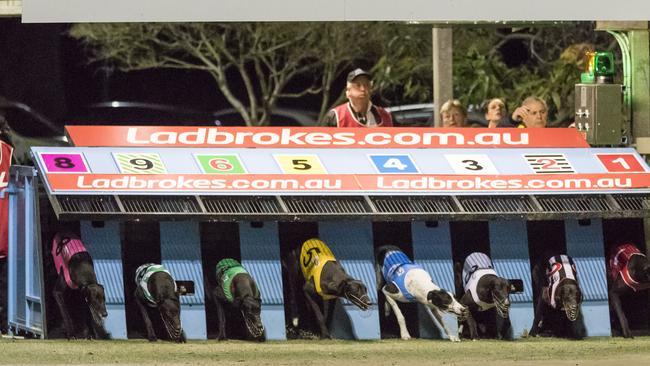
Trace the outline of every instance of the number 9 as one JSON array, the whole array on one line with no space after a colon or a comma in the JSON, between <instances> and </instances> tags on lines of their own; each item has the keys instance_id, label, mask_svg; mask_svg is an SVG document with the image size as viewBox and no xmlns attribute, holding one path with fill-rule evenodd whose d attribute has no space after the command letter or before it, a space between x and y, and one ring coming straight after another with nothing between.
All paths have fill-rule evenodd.
<instances>
[{"instance_id":1,"label":"number 9","mask_svg":"<svg viewBox=\"0 0 650 366\"><path fill-rule=\"evenodd\" d=\"M153 168L154 164L149 160L142 158L135 158L137 159L133 159L129 160L129 163L133 165L133 168L141 170L148 170L152 168Z\"/></svg>"}]
</instances>

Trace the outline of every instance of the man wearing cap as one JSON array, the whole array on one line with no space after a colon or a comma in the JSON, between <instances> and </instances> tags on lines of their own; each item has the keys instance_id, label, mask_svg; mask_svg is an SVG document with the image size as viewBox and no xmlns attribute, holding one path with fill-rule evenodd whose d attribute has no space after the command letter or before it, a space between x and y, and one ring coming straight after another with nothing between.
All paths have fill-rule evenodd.
<instances>
[{"instance_id":1,"label":"man wearing cap","mask_svg":"<svg viewBox=\"0 0 650 366\"><path fill-rule=\"evenodd\" d=\"M347 74L346 95L348 102L340 105L330 110L324 118L324 125L334 127L393 127L391 115L387 111L380 107L373 105L370 99L372 88L372 84L371 75L367 72L358 68Z\"/></svg>"}]
</instances>

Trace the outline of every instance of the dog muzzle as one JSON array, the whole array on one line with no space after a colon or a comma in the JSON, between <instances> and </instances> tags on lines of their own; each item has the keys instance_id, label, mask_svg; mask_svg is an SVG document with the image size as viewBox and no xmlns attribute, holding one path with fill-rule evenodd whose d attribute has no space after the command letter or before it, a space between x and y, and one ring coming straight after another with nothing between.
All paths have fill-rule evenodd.
<instances>
[{"instance_id":1,"label":"dog muzzle","mask_svg":"<svg viewBox=\"0 0 650 366\"><path fill-rule=\"evenodd\" d=\"M500 299L496 297L493 297L493 301L494 301L497 313L500 317L504 318L504 319L508 317L509 313L510 303L508 299L509 298Z\"/></svg>"},{"instance_id":2,"label":"dog muzzle","mask_svg":"<svg viewBox=\"0 0 650 366\"><path fill-rule=\"evenodd\" d=\"M564 306L563 309L567 317L571 322L575 322L577 319L579 315L579 305L575 304L576 305Z\"/></svg>"},{"instance_id":3,"label":"dog muzzle","mask_svg":"<svg viewBox=\"0 0 650 366\"><path fill-rule=\"evenodd\" d=\"M262 336L264 331L264 327L259 316L254 316L248 315L241 309L241 313L248 331L253 338L257 338Z\"/></svg>"},{"instance_id":4,"label":"dog muzzle","mask_svg":"<svg viewBox=\"0 0 650 366\"><path fill-rule=\"evenodd\" d=\"M175 327L172 320L167 319L167 317L161 313L161 318L163 321L164 325L171 340L178 342L182 342L183 341L182 336L182 327L179 326L178 328ZM179 323L180 325L180 321L179 319Z\"/></svg>"},{"instance_id":5,"label":"dog muzzle","mask_svg":"<svg viewBox=\"0 0 650 366\"><path fill-rule=\"evenodd\" d=\"M345 297L351 302L358 307L364 311L369 309L371 303L369 298L368 295L363 295L362 297L358 297L353 294L349 293L345 293Z\"/></svg>"}]
</instances>

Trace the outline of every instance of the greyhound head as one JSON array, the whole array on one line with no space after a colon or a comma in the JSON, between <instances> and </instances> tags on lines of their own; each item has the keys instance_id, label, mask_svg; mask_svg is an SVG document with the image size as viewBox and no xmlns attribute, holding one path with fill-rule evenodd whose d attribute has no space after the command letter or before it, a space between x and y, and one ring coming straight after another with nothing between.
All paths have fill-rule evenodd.
<instances>
[{"instance_id":1,"label":"greyhound head","mask_svg":"<svg viewBox=\"0 0 650 366\"><path fill-rule=\"evenodd\" d=\"M461 304L448 292L444 290L440 289L441 290L433 290L428 293L427 298L428 301L438 308L444 311L452 313L462 318L466 316L468 311L467 307Z\"/></svg>"},{"instance_id":2,"label":"greyhound head","mask_svg":"<svg viewBox=\"0 0 650 366\"><path fill-rule=\"evenodd\" d=\"M351 278L347 278L343 283L343 290L342 292L345 297L355 305L361 309L365 311L369 308L371 304L370 299L368 295L366 286L360 281Z\"/></svg>"},{"instance_id":3,"label":"greyhound head","mask_svg":"<svg viewBox=\"0 0 650 366\"><path fill-rule=\"evenodd\" d=\"M180 343L184 341L180 317L180 302L177 296L176 298L168 298L159 303L158 308L163 322L170 338L170 339Z\"/></svg>"},{"instance_id":4,"label":"greyhound head","mask_svg":"<svg viewBox=\"0 0 650 366\"><path fill-rule=\"evenodd\" d=\"M89 307L92 317L96 324L101 324L104 318L108 315L106 310L105 301L105 294L103 286L97 283L93 283L88 285L81 288L84 298Z\"/></svg>"},{"instance_id":5,"label":"greyhound head","mask_svg":"<svg viewBox=\"0 0 650 366\"><path fill-rule=\"evenodd\" d=\"M248 295L241 299L239 306L241 312L246 326L249 333L253 338L261 337L264 331L264 326L261 320L260 314L261 312L261 299Z\"/></svg>"},{"instance_id":6,"label":"greyhound head","mask_svg":"<svg viewBox=\"0 0 650 366\"><path fill-rule=\"evenodd\" d=\"M503 278L499 277L495 277L495 279L491 285L491 292L492 296L496 309L498 315L503 318L507 318L509 313L510 303L509 296L511 288L509 281Z\"/></svg>"},{"instance_id":7,"label":"greyhound head","mask_svg":"<svg viewBox=\"0 0 650 366\"><path fill-rule=\"evenodd\" d=\"M556 302L559 308L564 311L568 319L572 322L576 321L579 315L581 301L582 301L581 291L576 281L571 280L564 280L558 286L556 293Z\"/></svg>"}]
</instances>

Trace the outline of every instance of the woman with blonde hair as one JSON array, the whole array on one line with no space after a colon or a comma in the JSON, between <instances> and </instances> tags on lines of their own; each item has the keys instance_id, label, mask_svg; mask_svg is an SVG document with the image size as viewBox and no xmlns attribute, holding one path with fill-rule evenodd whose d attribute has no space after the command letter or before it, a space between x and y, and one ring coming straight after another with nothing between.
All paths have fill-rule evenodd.
<instances>
[{"instance_id":1,"label":"woman with blonde hair","mask_svg":"<svg viewBox=\"0 0 650 366\"><path fill-rule=\"evenodd\" d=\"M467 119L467 113L466 109L459 100L455 99L450 99L443 104L440 110L440 114L442 123L442 127L465 127Z\"/></svg>"}]
</instances>

